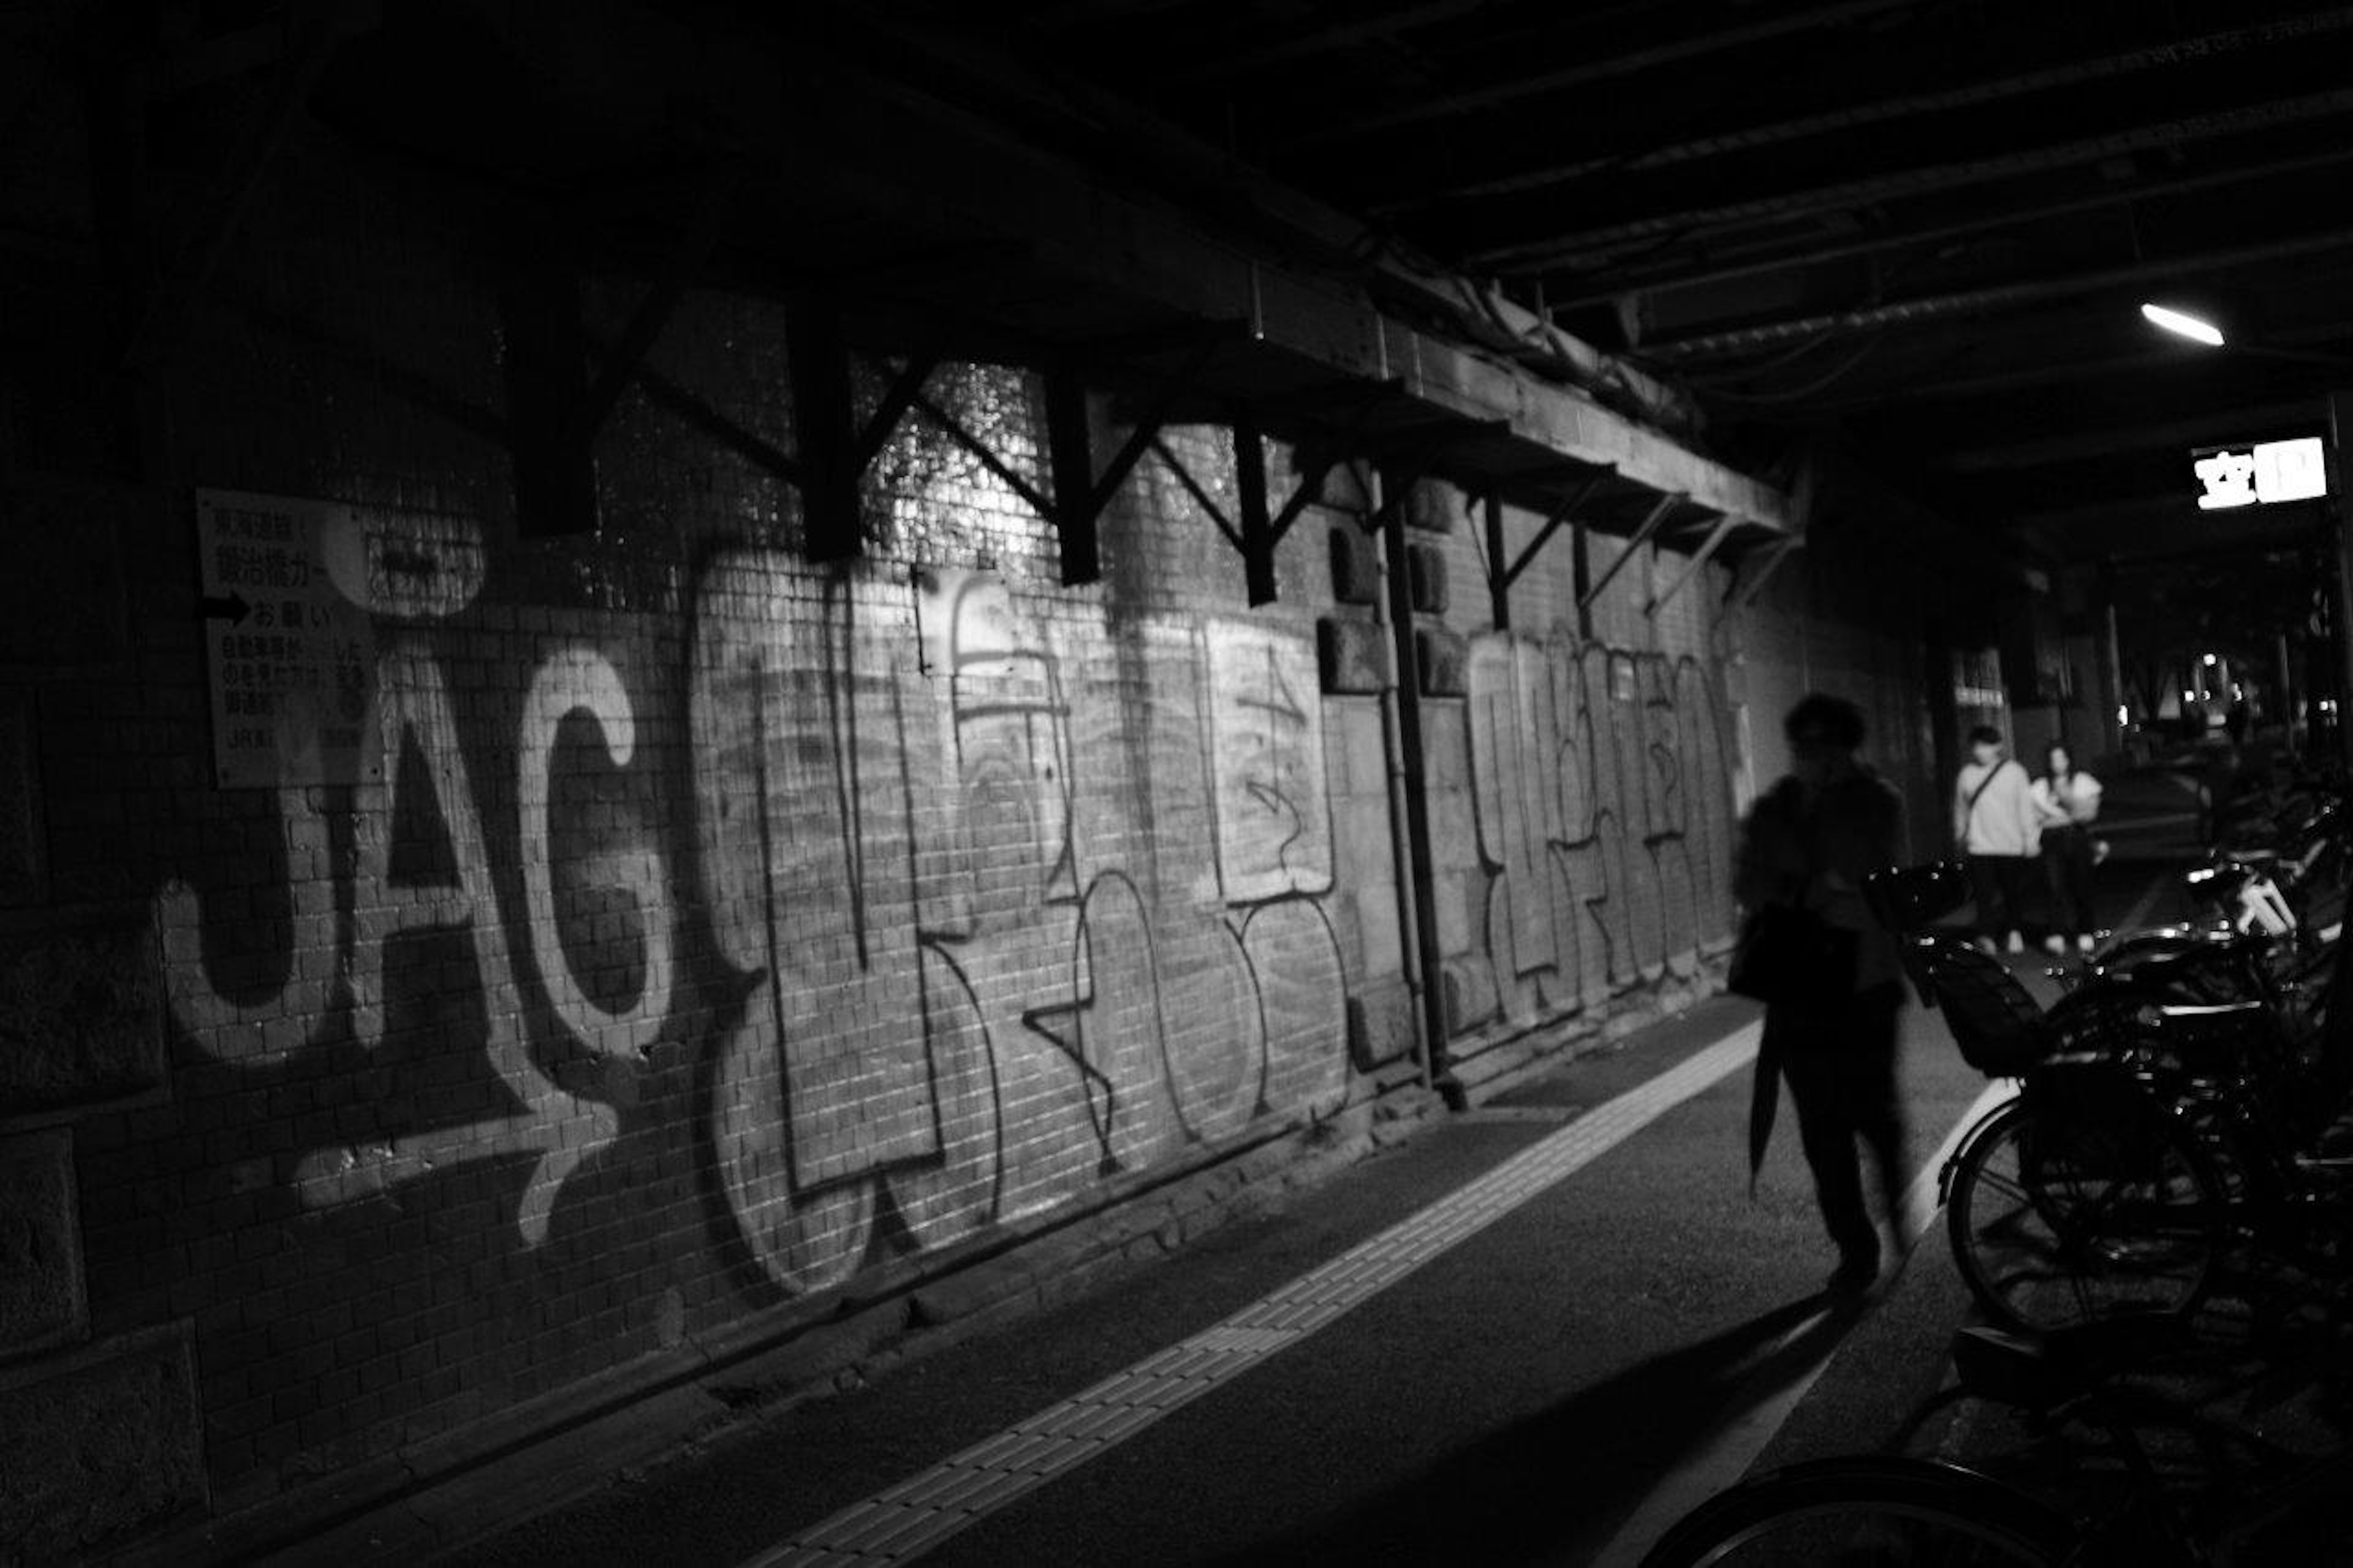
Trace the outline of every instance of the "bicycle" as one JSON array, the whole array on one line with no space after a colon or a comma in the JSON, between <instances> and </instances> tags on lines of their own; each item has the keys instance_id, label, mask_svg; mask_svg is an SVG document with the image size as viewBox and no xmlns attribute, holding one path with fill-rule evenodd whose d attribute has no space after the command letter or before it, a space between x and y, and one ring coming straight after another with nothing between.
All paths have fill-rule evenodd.
<instances>
[{"instance_id":1,"label":"bicycle","mask_svg":"<svg viewBox=\"0 0 2353 1568\"><path fill-rule=\"evenodd\" d=\"M2189 1313L2204 1301L2227 1258L2242 1257L2321 1277L2342 1271L2353 1250L2353 1163L2345 1153L2346 1048L2353 1009L2330 1006L2302 1038L2289 1032L2277 1003L2153 1004L2130 985L2109 990L2105 1021L2080 1008L2070 1017L2023 1016L2033 1003L2012 981L1937 957L1928 970L1966 1056L2021 1082L2021 1092L1966 1133L1940 1174L1949 1239L1965 1283L1995 1320L2030 1330L2132 1312Z\"/></svg>"},{"instance_id":2,"label":"bicycle","mask_svg":"<svg viewBox=\"0 0 2353 1568\"><path fill-rule=\"evenodd\" d=\"M2293 1460L2277 1479L2236 1491L2227 1502L2186 1501L2168 1487L2105 1381L2116 1362L2133 1362L2147 1347L2118 1340L2104 1356L2084 1335L2024 1338L1985 1329L1964 1329L1954 1336L1953 1357L1963 1394L2036 1412L2042 1420L2103 1428L2124 1462L2123 1487L2106 1504L2081 1512L1978 1469L1938 1459L1891 1455L1853 1456L1799 1463L1744 1481L1715 1496L1670 1528L1641 1559L1641 1568L1816 1568L1827 1564L1861 1568L2081 1568L2084 1565L2308 1562L2309 1531L2288 1541L2274 1527L2304 1523L2317 1500L2338 1502L2353 1472L2353 1448Z\"/></svg>"},{"instance_id":3,"label":"bicycle","mask_svg":"<svg viewBox=\"0 0 2353 1568\"><path fill-rule=\"evenodd\" d=\"M2179 1106L2188 1091L2147 1048L2138 994L2119 984L2085 989L2063 1017L2048 1015L2009 971L1957 937L1922 929L1968 896L1960 867L1937 865L1882 871L1865 884L1875 910L1905 942L1905 963L1925 1005L1942 1008L1963 1059L1990 1078L2016 1079L2021 1092L1994 1108L1965 1134L1939 1175L1949 1237L1963 1280L1991 1318L2021 1329L2049 1329L2081 1321L2140 1313L2187 1314L2207 1297L2229 1245L2227 1191L2214 1155Z\"/></svg>"}]
</instances>

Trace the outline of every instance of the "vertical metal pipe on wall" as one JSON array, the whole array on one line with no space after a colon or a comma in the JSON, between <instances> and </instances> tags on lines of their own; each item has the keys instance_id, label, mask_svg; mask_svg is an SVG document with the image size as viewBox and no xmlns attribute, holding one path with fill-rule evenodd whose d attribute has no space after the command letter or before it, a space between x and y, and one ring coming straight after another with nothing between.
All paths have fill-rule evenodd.
<instances>
[{"instance_id":1,"label":"vertical metal pipe on wall","mask_svg":"<svg viewBox=\"0 0 2353 1568\"><path fill-rule=\"evenodd\" d=\"M1434 1083L1446 1073L1448 1034L1442 992L1442 959L1430 889L1434 874L1427 793L1427 776L1419 705L1419 677L1405 539L1403 495L1391 495L1392 478L1376 469L1370 500L1382 524L1382 574L1394 655L1396 724L1407 857L1398 868L1399 898L1411 903L1412 925L1409 934L1413 963L1420 973L1419 1017L1426 1044L1423 1057L1426 1079Z\"/></svg>"},{"instance_id":2,"label":"vertical metal pipe on wall","mask_svg":"<svg viewBox=\"0 0 2353 1568\"><path fill-rule=\"evenodd\" d=\"M1404 804L1406 771L1396 660L1393 656L1379 685L1379 707L1391 841L1390 851L1402 975L1408 989L1419 1075L1425 1088L1433 1084L1438 1042L1431 1037L1425 994L1430 984L1421 962L1419 918L1421 895L1411 876L1411 839ZM1375 552L1376 571L1384 586L1375 598L1375 622L1386 630L1392 625L1386 588L1388 573L1379 552ZM1368 500L1366 509L1368 516L1378 503Z\"/></svg>"}]
</instances>

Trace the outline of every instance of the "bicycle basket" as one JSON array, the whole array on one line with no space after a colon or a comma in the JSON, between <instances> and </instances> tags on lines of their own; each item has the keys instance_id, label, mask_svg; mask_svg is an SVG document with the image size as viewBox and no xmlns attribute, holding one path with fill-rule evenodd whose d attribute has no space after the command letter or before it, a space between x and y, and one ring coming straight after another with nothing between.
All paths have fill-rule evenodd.
<instances>
[{"instance_id":1,"label":"bicycle basket","mask_svg":"<svg viewBox=\"0 0 2353 1568\"><path fill-rule=\"evenodd\" d=\"M1929 1000L1942 1009L1965 1062L1989 1078L2016 1077L2050 1054L2052 1047L2042 1010L2020 982L1998 962L1956 937L1918 938L1915 951L1923 964Z\"/></svg>"},{"instance_id":2,"label":"bicycle basket","mask_svg":"<svg viewBox=\"0 0 2353 1568\"><path fill-rule=\"evenodd\" d=\"M1918 931L1960 907L1971 896L1965 865L1956 862L1936 862L1878 870L1864 878L1862 893L1874 917L1885 927L1901 934Z\"/></svg>"}]
</instances>

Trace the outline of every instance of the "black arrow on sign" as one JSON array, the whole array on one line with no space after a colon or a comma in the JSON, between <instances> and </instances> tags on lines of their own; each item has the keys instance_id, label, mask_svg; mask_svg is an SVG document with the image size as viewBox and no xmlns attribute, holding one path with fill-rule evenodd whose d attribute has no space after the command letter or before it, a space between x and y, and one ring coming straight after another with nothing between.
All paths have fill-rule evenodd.
<instances>
[{"instance_id":1,"label":"black arrow on sign","mask_svg":"<svg viewBox=\"0 0 2353 1568\"><path fill-rule=\"evenodd\" d=\"M239 595L233 592L225 596L201 596L198 601L200 616L207 619L227 619L233 625L240 624L250 612L250 605Z\"/></svg>"}]
</instances>

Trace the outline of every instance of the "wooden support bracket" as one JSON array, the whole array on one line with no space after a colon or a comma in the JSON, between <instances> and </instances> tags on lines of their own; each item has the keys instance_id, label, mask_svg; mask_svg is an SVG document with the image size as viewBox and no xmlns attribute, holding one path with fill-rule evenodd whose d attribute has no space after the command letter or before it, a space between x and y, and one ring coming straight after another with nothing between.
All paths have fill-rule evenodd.
<instances>
[{"instance_id":1,"label":"wooden support bracket","mask_svg":"<svg viewBox=\"0 0 2353 1568\"><path fill-rule=\"evenodd\" d=\"M909 405L934 424L956 445L964 449L1029 506L1040 518L1051 521L1055 515L1055 503L983 442L964 428L959 420L917 389L909 394Z\"/></svg>"},{"instance_id":2,"label":"wooden support bracket","mask_svg":"<svg viewBox=\"0 0 2353 1568\"><path fill-rule=\"evenodd\" d=\"M1671 511L1686 498L1681 491L1662 495L1628 542L1625 548L1578 600L1579 612L1588 611L1641 547L1650 542Z\"/></svg>"},{"instance_id":3,"label":"wooden support bracket","mask_svg":"<svg viewBox=\"0 0 2353 1568\"><path fill-rule=\"evenodd\" d=\"M669 321L693 272L702 265L716 246L736 191L746 174L742 164L732 162L717 166L704 178L687 223L664 259L660 273L648 289L605 361L597 377L576 402L563 435L566 442L586 447L591 445L623 389L636 374Z\"/></svg>"},{"instance_id":4,"label":"wooden support bracket","mask_svg":"<svg viewBox=\"0 0 2353 1568\"><path fill-rule=\"evenodd\" d=\"M862 430L859 433L856 444L857 462L861 472L870 468L890 439L943 358L943 352L937 345L928 345L909 358Z\"/></svg>"},{"instance_id":5,"label":"wooden support bracket","mask_svg":"<svg viewBox=\"0 0 2353 1568\"><path fill-rule=\"evenodd\" d=\"M1739 521L1733 513L1721 514L1699 549L1670 584L1645 606L1645 616L1651 618L1698 575Z\"/></svg>"},{"instance_id":6,"label":"wooden support bracket","mask_svg":"<svg viewBox=\"0 0 2353 1568\"><path fill-rule=\"evenodd\" d=\"M1577 510L1604 482L1616 473L1612 465L1594 471L1568 499L1557 504L1548 515L1536 534L1502 575L1503 586L1507 588L1517 580L1559 528L1572 520Z\"/></svg>"},{"instance_id":7,"label":"wooden support bracket","mask_svg":"<svg viewBox=\"0 0 2353 1568\"><path fill-rule=\"evenodd\" d=\"M1242 534L1219 504L1198 481L1179 455L1155 437L1151 449L1238 552L1244 549Z\"/></svg>"},{"instance_id":8,"label":"wooden support bracket","mask_svg":"<svg viewBox=\"0 0 2353 1568\"><path fill-rule=\"evenodd\" d=\"M1761 563L1746 583L1738 584L1732 595L1732 607L1743 610L1757 598L1767 581L1786 559L1803 543L1803 536L1792 533L1785 536L1761 552Z\"/></svg>"},{"instance_id":9,"label":"wooden support bracket","mask_svg":"<svg viewBox=\"0 0 2353 1568\"><path fill-rule=\"evenodd\" d=\"M1225 331L1196 338L1197 346L1183 367L1157 388L1152 403L1100 474L1094 472L1086 390L1076 373L1066 368L1047 373L1046 406L1053 502L1046 512L1060 538L1063 584L1073 585L1094 582L1101 576L1097 523L1103 511L1145 453L1159 444L1160 432L1179 400L1193 387L1212 355L1231 338Z\"/></svg>"}]
</instances>

